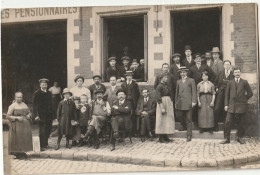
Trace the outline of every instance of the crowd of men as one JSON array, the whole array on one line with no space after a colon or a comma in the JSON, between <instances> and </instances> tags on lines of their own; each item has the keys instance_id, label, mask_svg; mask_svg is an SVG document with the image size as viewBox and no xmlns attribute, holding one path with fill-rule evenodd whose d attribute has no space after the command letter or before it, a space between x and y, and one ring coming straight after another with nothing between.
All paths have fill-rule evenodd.
<instances>
[{"instance_id":1,"label":"crowd of men","mask_svg":"<svg viewBox=\"0 0 260 175\"><path fill-rule=\"evenodd\" d=\"M147 137L154 138L157 134L161 143L173 141L168 138L167 134L173 134L175 129L175 119L179 120L182 125L181 131L187 130L187 142L191 141L192 137L192 121L200 127L204 120L209 120L210 124L205 127L218 131L218 123L223 120L224 124L224 139L223 144L230 143L230 133L233 121L238 120L238 126L237 141L243 145L243 119L246 113L248 100L253 94L248 82L240 77L240 68L235 66L232 70L231 62L228 60L221 61L220 56L220 49L216 47L202 55L198 53L192 55L192 50L190 46L185 46L184 51L184 57L177 52L172 55L173 62L172 66L166 63L162 64L162 73L156 76L154 85L155 93L155 97L150 96L150 90L146 88L140 89L136 81L143 81L143 59L139 67L136 59L132 61L133 72L130 68L130 58L126 56L122 57L123 66L117 66L115 57L108 58L109 66L107 69L105 79L111 83L107 88L101 82L102 77L98 75L93 76L94 83L86 89L90 92L90 96L87 91L78 95L68 89L64 89L62 94L64 98L58 105L56 114L59 124L59 135L56 149L60 149L60 140L64 134L66 137L66 147L77 146L81 146L85 143L98 149L100 144L99 137L102 135L110 135L111 151L115 150L115 145L116 141L123 141L127 135L131 139L132 135L141 137L142 142ZM51 92L46 90L48 81L47 79L40 79L40 89L35 92L33 102L33 111L34 119L39 121L41 149L44 150L48 148L48 138L50 133L53 111L55 111L51 106ZM84 83L84 77L79 75L75 79L75 83ZM206 111L213 112L209 117L202 112L204 106ZM209 99L210 96L210 101L204 103L205 99ZM203 91L199 91L199 87L203 87ZM70 144L69 140L73 140L72 145ZM122 82L119 87L118 82ZM82 88L79 86L80 93Z\"/></svg>"}]
</instances>

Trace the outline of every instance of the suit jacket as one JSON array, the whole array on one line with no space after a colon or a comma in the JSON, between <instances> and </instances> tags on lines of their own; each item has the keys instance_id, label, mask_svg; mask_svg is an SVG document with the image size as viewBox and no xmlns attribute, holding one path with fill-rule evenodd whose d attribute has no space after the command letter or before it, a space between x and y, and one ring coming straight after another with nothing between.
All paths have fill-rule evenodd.
<instances>
[{"instance_id":1,"label":"suit jacket","mask_svg":"<svg viewBox=\"0 0 260 175\"><path fill-rule=\"evenodd\" d=\"M93 84L89 86L89 89L91 93L91 100L95 100L96 95L95 97L95 91L98 90L96 86L94 85L96 84ZM106 90L106 89L105 85L101 84L100 85L100 89L103 90L104 93Z\"/></svg>"},{"instance_id":2,"label":"suit jacket","mask_svg":"<svg viewBox=\"0 0 260 175\"><path fill-rule=\"evenodd\" d=\"M151 98L150 96L149 99L147 103L148 109L148 111L146 111L149 115L150 116L154 116L156 112L156 100ZM135 113L140 116L141 114L142 111L143 113L144 109L144 98L145 97L141 96L138 101L137 107Z\"/></svg>"},{"instance_id":3,"label":"suit jacket","mask_svg":"<svg viewBox=\"0 0 260 175\"><path fill-rule=\"evenodd\" d=\"M238 84L235 82L235 79L230 80L227 85L225 95L225 106L228 106L228 112L233 113L245 113L247 112L248 104L248 99L252 97L253 95L251 88L246 80L240 78L240 80Z\"/></svg>"},{"instance_id":4,"label":"suit jacket","mask_svg":"<svg viewBox=\"0 0 260 175\"><path fill-rule=\"evenodd\" d=\"M139 98L140 96L139 88L137 83L133 81L132 82L130 85L127 85L127 82L123 82L121 85L122 89L126 91L126 93L127 93L128 89L130 89L132 93L133 102L134 108L135 109ZM127 95L129 94L125 94ZM126 98L127 100L127 97Z\"/></svg>"},{"instance_id":5,"label":"suit jacket","mask_svg":"<svg viewBox=\"0 0 260 175\"><path fill-rule=\"evenodd\" d=\"M136 82L140 82L144 81L144 69L140 69L139 67L134 71L133 72L133 78Z\"/></svg>"},{"instance_id":6,"label":"suit jacket","mask_svg":"<svg viewBox=\"0 0 260 175\"><path fill-rule=\"evenodd\" d=\"M60 101L58 106L57 113L57 119L60 123L62 118L64 120L63 118L68 118L70 123L70 120L78 120L79 118L79 116L77 114L75 103L70 99L68 100L69 104L66 103L68 102L63 100L61 101Z\"/></svg>"},{"instance_id":7,"label":"suit jacket","mask_svg":"<svg viewBox=\"0 0 260 175\"><path fill-rule=\"evenodd\" d=\"M33 103L33 118L35 119L36 116L39 116L40 120L40 122L45 122L51 120L52 120L52 118L55 114L53 113L52 104L52 100L51 102L52 97L51 93L49 91L45 92L44 92L40 89L38 89L38 90L34 92L32 101Z\"/></svg>"},{"instance_id":8,"label":"suit jacket","mask_svg":"<svg viewBox=\"0 0 260 175\"><path fill-rule=\"evenodd\" d=\"M120 86L115 85L117 86L115 88L113 92L112 90L112 86L108 86L104 95L104 99L108 101L109 105L112 107L113 102L117 100L117 96L116 93L118 90L119 88L120 90Z\"/></svg>"},{"instance_id":9,"label":"suit jacket","mask_svg":"<svg viewBox=\"0 0 260 175\"><path fill-rule=\"evenodd\" d=\"M209 81L214 82L215 78L215 74L211 68L206 65L202 64L201 65L199 69L198 68L196 64L194 65L190 68L190 78L193 78L195 81L196 85L202 81L202 73L203 71L207 71L209 75Z\"/></svg>"},{"instance_id":10,"label":"suit jacket","mask_svg":"<svg viewBox=\"0 0 260 175\"><path fill-rule=\"evenodd\" d=\"M191 62L189 63L186 57L185 57L182 62L183 65L187 67L186 68L190 69L190 67L192 67L195 63L193 59L194 58L191 58Z\"/></svg>"},{"instance_id":11,"label":"suit jacket","mask_svg":"<svg viewBox=\"0 0 260 175\"><path fill-rule=\"evenodd\" d=\"M168 77L167 84L170 90L171 95L171 99L174 99L176 86L176 80L174 76L172 74L168 73L167 75ZM159 75L157 75L155 79L154 86L154 88L155 90L160 83L161 79Z\"/></svg>"},{"instance_id":12,"label":"suit jacket","mask_svg":"<svg viewBox=\"0 0 260 175\"><path fill-rule=\"evenodd\" d=\"M178 73L179 69L178 67L175 63L170 66L170 71L169 71L174 77L176 81L181 78L179 71ZM183 66L182 62L181 64L180 62L180 66Z\"/></svg>"},{"instance_id":13,"label":"suit jacket","mask_svg":"<svg viewBox=\"0 0 260 175\"><path fill-rule=\"evenodd\" d=\"M233 73L231 70L229 75L226 79L225 72L226 71L221 71L216 77L214 82L215 88L218 88L218 91L225 90L225 89L227 85L228 81L232 80L234 77Z\"/></svg>"},{"instance_id":14,"label":"suit jacket","mask_svg":"<svg viewBox=\"0 0 260 175\"><path fill-rule=\"evenodd\" d=\"M114 101L112 106L116 105L117 107L118 105L118 109L116 109L112 108L111 115L112 113L112 117L120 117L124 118L125 128L127 130L131 130L133 126L131 118L131 110L132 112L131 103L128 101L126 99L122 105L119 105L119 100L115 100L117 101Z\"/></svg>"},{"instance_id":15,"label":"suit jacket","mask_svg":"<svg viewBox=\"0 0 260 175\"><path fill-rule=\"evenodd\" d=\"M219 59L217 61L213 61L213 63L211 67L211 68L217 76L221 71L223 71L224 70L223 61Z\"/></svg>"},{"instance_id":16,"label":"suit jacket","mask_svg":"<svg viewBox=\"0 0 260 175\"><path fill-rule=\"evenodd\" d=\"M183 83L181 79L177 81L175 100L176 109L181 110L191 110L192 108L192 103L197 103L197 94L196 87L194 79L190 78L187 77L186 81Z\"/></svg>"},{"instance_id":17,"label":"suit jacket","mask_svg":"<svg viewBox=\"0 0 260 175\"><path fill-rule=\"evenodd\" d=\"M106 82L109 82L110 81L110 77L113 76L117 77L115 78L117 79L121 79L119 78L123 77L123 75L119 67L117 66L116 66L114 71L111 67L112 66L107 67L106 72L106 76L105 74L106 78L105 77Z\"/></svg>"}]
</instances>

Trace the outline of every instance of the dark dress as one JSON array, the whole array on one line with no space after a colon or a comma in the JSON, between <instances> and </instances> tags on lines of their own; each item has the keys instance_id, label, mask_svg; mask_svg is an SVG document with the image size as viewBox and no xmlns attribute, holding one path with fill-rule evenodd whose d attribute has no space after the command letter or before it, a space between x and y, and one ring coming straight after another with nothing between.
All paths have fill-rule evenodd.
<instances>
[{"instance_id":1,"label":"dark dress","mask_svg":"<svg viewBox=\"0 0 260 175\"><path fill-rule=\"evenodd\" d=\"M10 121L9 129L8 150L9 154L24 152L31 151L33 150L32 137L32 133L30 120L29 120L23 116L30 115L30 112L28 106L24 103L18 104L16 102L9 106L7 116ZM12 121L12 116L18 116L22 118L24 119L21 121Z\"/></svg>"}]
</instances>

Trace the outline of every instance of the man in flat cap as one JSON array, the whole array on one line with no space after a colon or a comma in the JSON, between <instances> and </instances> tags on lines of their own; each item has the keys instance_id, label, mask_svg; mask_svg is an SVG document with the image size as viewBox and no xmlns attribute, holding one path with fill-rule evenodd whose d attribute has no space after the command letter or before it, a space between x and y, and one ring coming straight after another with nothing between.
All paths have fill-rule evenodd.
<instances>
[{"instance_id":1,"label":"man in flat cap","mask_svg":"<svg viewBox=\"0 0 260 175\"><path fill-rule=\"evenodd\" d=\"M212 69L215 73L217 75L222 71L224 71L223 61L220 59L220 51L218 47L213 47L211 52L212 54L212 58L213 56L214 61L211 67Z\"/></svg>"},{"instance_id":2,"label":"man in flat cap","mask_svg":"<svg viewBox=\"0 0 260 175\"><path fill-rule=\"evenodd\" d=\"M195 63L192 57L191 45L190 47L190 45L186 45L184 48L185 56L182 62L185 67L186 65L186 68L191 69L189 68L195 64Z\"/></svg>"},{"instance_id":3,"label":"man in flat cap","mask_svg":"<svg viewBox=\"0 0 260 175\"><path fill-rule=\"evenodd\" d=\"M118 137L122 137L120 131L124 131L131 137L132 128L133 126L131 118L131 112L132 110L131 105L132 107L131 102L127 101L126 98L126 93L123 89L119 89L116 94L118 98L118 100L114 101L113 104L111 114L112 118L111 119L112 132L110 140L111 142L111 151L115 150L115 142Z\"/></svg>"},{"instance_id":4,"label":"man in flat cap","mask_svg":"<svg viewBox=\"0 0 260 175\"><path fill-rule=\"evenodd\" d=\"M106 82L109 82L111 76L115 76L118 82L120 82L122 77L123 77L123 76L120 70L119 66L116 65L116 57L111 57L108 59L109 65L106 70L106 79L105 77Z\"/></svg>"},{"instance_id":5,"label":"man in flat cap","mask_svg":"<svg viewBox=\"0 0 260 175\"><path fill-rule=\"evenodd\" d=\"M102 90L104 93L106 90L105 84L104 86L101 82L101 76L99 75L94 75L93 78L94 84L90 85L89 88L89 89L91 93L91 100L96 100L95 91L100 90Z\"/></svg>"},{"instance_id":6,"label":"man in flat cap","mask_svg":"<svg viewBox=\"0 0 260 175\"><path fill-rule=\"evenodd\" d=\"M175 53L172 55L173 63L170 68L170 73L174 76L176 81L181 78L178 71L179 71L180 67L181 67L184 65L180 62L181 54L177 53Z\"/></svg>"},{"instance_id":7,"label":"man in flat cap","mask_svg":"<svg viewBox=\"0 0 260 175\"><path fill-rule=\"evenodd\" d=\"M40 88L34 92L32 102L33 100L33 119L38 122L39 126L39 131L40 143L41 151L45 151L48 147L49 149L48 143L48 139L50 135L52 127L52 123L53 117L56 115L53 113L52 106L52 96L50 92L47 89L48 84L49 80L45 78L39 80Z\"/></svg>"}]
</instances>

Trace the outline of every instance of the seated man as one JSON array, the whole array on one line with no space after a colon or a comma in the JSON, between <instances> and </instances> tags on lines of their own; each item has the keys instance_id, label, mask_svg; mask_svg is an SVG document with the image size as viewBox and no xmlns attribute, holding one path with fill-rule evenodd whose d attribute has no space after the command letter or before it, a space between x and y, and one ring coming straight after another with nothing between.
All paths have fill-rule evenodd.
<instances>
[{"instance_id":1,"label":"seated man","mask_svg":"<svg viewBox=\"0 0 260 175\"><path fill-rule=\"evenodd\" d=\"M119 135L119 132L123 130L129 134L131 134L132 127L131 114L131 102L127 101L126 98L126 93L123 89L119 89L116 94L118 98L119 99L113 102L112 111L112 116L111 121L112 131L110 140L111 142L111 151L115 150L115 142Z\"/></svg>"},{"instance_id":2,"label":"seated man","mask_svg":"<svg viewBox=\"0 0 260 175\"><path fill-rule=\"evenodd\" d=\"M144 141L143 136L145 136L145 135L148 130L149 137L153 137L154 133L155 124L156 106L156 101L153 99L149 97L149 90L145 88L142 91L142 97L140 97L138 103L137 102L136 115L138 116L137 123L137 129L140 133L141 137L141 140Z\"/></svg>"},{"instance_id":3,"label":"seated man","mask_svg":"<svg viewBox=\"0 0 260 175\"><path fill-rule=\"evenodd\" d=\"M109 103L105 101L103 101L103 97L104 91L100 90L95 91L95 92L97 99L92 102L92 115L89 124L87 132L85 136L85 138L90 137L88 136L93 136L94 144L94 148L98 149L99 147L99 137L98 137L101 130L104 127L107 120L107 118L111 113L111 109Z\"/></svg>"}]
</instances>

